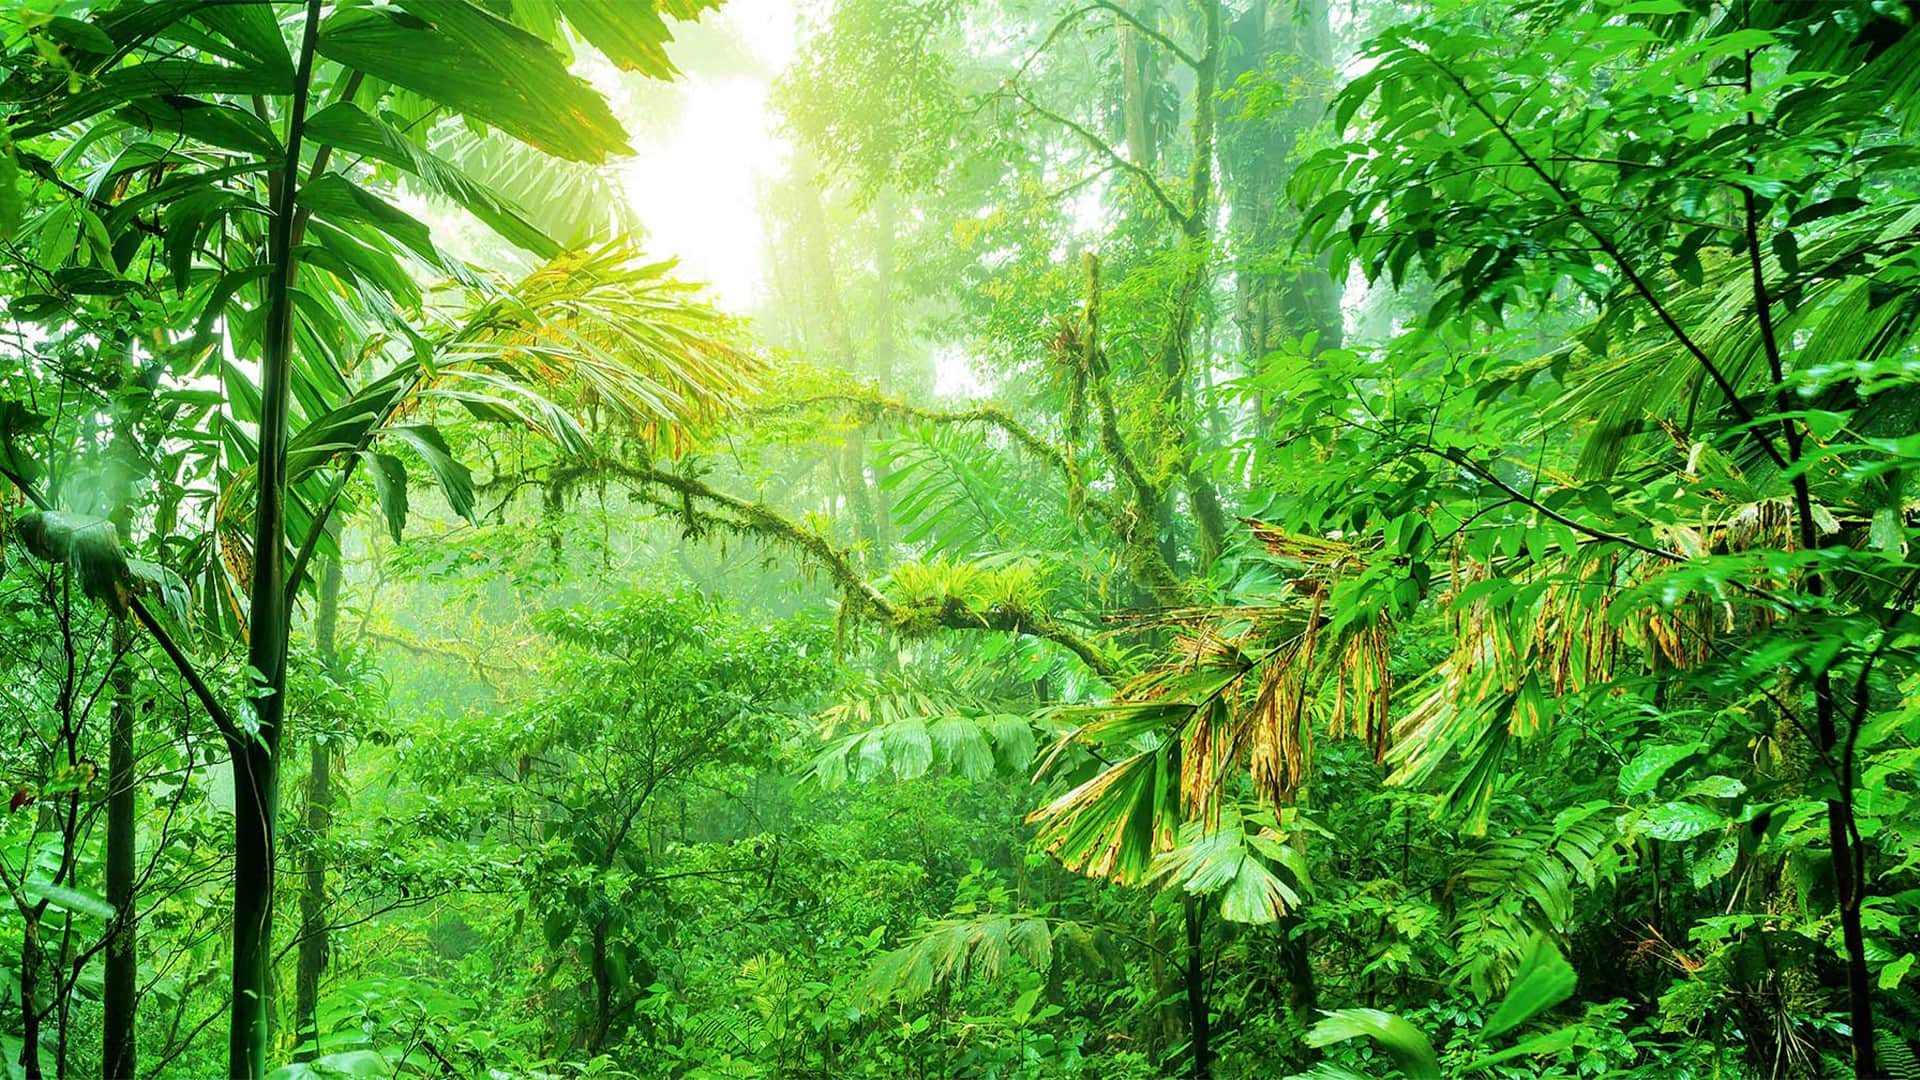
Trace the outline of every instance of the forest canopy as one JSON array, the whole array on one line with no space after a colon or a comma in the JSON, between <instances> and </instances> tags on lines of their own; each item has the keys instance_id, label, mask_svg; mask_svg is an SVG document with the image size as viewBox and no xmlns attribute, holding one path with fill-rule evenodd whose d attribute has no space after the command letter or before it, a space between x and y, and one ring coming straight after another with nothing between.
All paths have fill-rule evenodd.
<instances>
[{"instance_id":1,"label":"forest canopy","mask_svg":"<svg viewBox=\"0 0 1920 1080\"><path fill-rule=\"evenodd\" d=\"M1920 1077L1920 561L1905 478L1920 452L1920 2L1860 0L16 0L0 14L0 1057L9 1077L831 1078Z\"/></svg>"}]
</instances>

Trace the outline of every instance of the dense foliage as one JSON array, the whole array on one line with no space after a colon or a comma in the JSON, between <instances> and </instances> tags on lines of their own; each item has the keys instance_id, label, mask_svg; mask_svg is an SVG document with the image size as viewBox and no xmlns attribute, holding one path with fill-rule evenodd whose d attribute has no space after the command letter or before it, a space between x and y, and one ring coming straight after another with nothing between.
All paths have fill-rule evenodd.
<instances>
[{"instance_id":1,"label":"dense foliage","mask_svg":"<svg viewBox=\"0 0 1920 1080\"><path fill-rule=\"evenodd\" d=\"M840 1077L1920 1077L1920 575L1906 475L1920 463L1920 12L1912 0L829 0L800 6L709 0L27 0L0 14L0 668L1 1056L11 1077ZM650 247L617 171L650 126L719 82L766 79L782 147L756 207L767 258L758 301L729 312ZM757 72L747 20L797 17L794 55Z\"/></svg>"}]
</instances>

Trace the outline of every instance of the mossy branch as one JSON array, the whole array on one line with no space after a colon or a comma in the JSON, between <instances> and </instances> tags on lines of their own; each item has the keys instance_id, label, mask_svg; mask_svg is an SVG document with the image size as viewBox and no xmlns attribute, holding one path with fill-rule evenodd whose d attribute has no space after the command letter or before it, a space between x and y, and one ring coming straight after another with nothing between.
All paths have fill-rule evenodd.
<instances>
[{"instance_id":1,"label":"mossy branch","mask_svg":"<svg viewBox=\"0 0 1920 1080\"><path fill-rule=\"evenodd\" d=\"M786 545L821 567L857 613L900 629L926 624L954 630L988 630L1028 635L1053 642L1073 653L1101 678L1113 678L1118 670L1091 642L1044 613L1000 608L982 610L952 600L937 607L900 605L867 580L851 554L812 529L764 505L725 493L695 478L644 465L602 459L576 462L555 470L552 479L569 484L594 475L611 477L636 485L643 500L694 525Z\"/></svg>"},{"instance_id":2,"label":"mossy branch","mask_svg":"<svg viewBox=\"0 0 1920 1080\"><path fill-rule=\"evenodd\" d=\"M889 420L898 422L917 421L946 426L981 424L999 429L1020 447L1049 464L1077 489L1081 483L1079 471L1069 454L998 406L985 404L959 410L935 410L923 408L877 393L845 392L819 394L766 406L753 411L760 415L785 415L820 406L844 407L867 423Z\"/></svg>"}]
</instances>

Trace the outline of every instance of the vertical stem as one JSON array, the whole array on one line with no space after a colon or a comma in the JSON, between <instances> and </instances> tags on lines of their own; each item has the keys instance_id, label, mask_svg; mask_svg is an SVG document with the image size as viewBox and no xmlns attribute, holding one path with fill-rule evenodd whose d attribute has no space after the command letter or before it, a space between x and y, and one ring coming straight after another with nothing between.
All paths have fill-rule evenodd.
<instances>
[{"instance_id":1,"label":"vertical stem","mask_svg":"<svg viewBox=\"0 0 1920 1080\"><path fill-rule=\"evenodd\" d=\"M138 1074L136 1021L138 988L137 954L136 841L137 834L132 651L132 625L129 614L117 614L112 624L111 691L105 857L105 895L114 910L104 952L101 1076L105 1080L133 1077ZM115 413L112 524L122 543L132 543L132 484L139 467L132 416ZM123 391L136 385L133 357L129 351L122 381Z\"/></svg>"},{"instance_id":2,"label":"vertical stem","mask_svg":"<svg viewBox=\"0 0 1920 1080\"><path fill-rule=\"evenodd\" d=\"M279 758L284 712L290 606L284 593L286 449L289 435L292 332L293 236L303 134L322 0L309 0L289 114L286 158L274 190L268 249L270 271L261 376L262 396L256 487L253 579L250 590L248 663L264 682L253 690L254 724L229 736L233 768L235 819L234 935L229 1068L234 1080L260 1080L266 1069L273 957L271 947Z\"/></svg>"},{"instance_id":3,"label":"vertical stem","mask_svg":"<svg viewBox=\"0 0 1920 1080\"><path fill-rule=\"evenodd\" d=\"M1852 740L1841 746L1836 719L1836 697L1829 670L1823 667L1814 677L1817 743L1828 761L1837 761L1834 771L1835 797L1826 800L1826 819L1846 961L1850 1033L1856 1077L1876 1076L1872 991L1864 945L1862 910L1866 883L1862 852L1854 846ZM1778 409L1784 414L1794 405L1785 380L1783 351L1773 318L1760 243L1761 210L1751 186L1741 187L1745 239L1758 326ZM1806 471L1796 467L1804 457L1804 434L1797 420L1783 416L1780 425L1786 449L1785 468L1790 472L1798 539L1802 550L1812 551L1821 546ZM1817 571L1807 574L1805 586L1817 609L1828 590L1825 575ZM1744 91L1753 93L1753 51L1744 54ZM1757 139L1761 130L1752 112L1746 117L1749 130ZM1747 172L1755 173L1755 144L1749 146Z\"/></svg>"},{"instance_id":4,"label":"vertical stem","mask_svg":"<svg viewBox=\"0 0 1920 1080\"><path fill-rule=\"evenodd\" d=\"M130 619L124 615L114 619L112 697L110 713L106 855L106 898L115 910L109 926L104 959L102 1080L136 1077L137 920L135 888L136 822Z\"/></svg>"},{"instance_id":5,"label":"vertical stem","mask_svg":"<svg viewBox=\"0 0 1920 1080\"><path fill-rule=\"evenodd\" d=\"M24 1080L41 1080L44 1075L40 1059L41 1015L38 1005L40 994L40 975L43 964L43 951L41 946L39 913L28 908L23 934L18 978L22 1016L22 1048L19 1062Z\"/></svg>"},{"instance_id":6,"label":"vertical stem","mask_svg":"<svg viewBox=\"0 0 1920 1080\"><path fill-rule=\"evenodd\" d=\"M1209 1080L1211 1075L1210 1020L1206 998L1202 925L1203 915L1198 898L1188 893L1183 898L1186 954L1185 965L1185 983L1189 1027L1191 1060L1190 1073L1192 1080Z\"/></svg>"},{"instance_id":7,"label":"vertical stem","mask_svg":"<svg viewBox=\"0 0 1920 1080\"><path fill-rule=\"evenodd\" d=\"M335 750L331 739L318 732L309 741L310 754L306 814L309 845L304 857L300 903L300 931L296 976L295 1031L310 1038L313 1050L298 1053L295 1060L310 1060L317 1051L320 1034L315 1024L320 982L329 958L329 940L326 922L327 863L320 846L331 826L333 801L331 767ZM336 633L342 570L339 558L329 559L322 574L314 627L316 644L322 663L332 675L337 667Z\"/></svg>"}]
</instances>

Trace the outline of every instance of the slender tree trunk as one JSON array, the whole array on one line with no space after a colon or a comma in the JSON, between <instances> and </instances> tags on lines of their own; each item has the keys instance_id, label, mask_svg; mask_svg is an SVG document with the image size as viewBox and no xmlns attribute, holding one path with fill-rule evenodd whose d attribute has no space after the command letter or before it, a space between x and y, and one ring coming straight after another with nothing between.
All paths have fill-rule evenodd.
<instances>
[{"instance_id":1,"label":"slender tree trunk","mask_svg":"<svg viewBox=\"0 0 1920 1080\"><path fill-rule=\"evenodd\" d=\"M1123 19L1116 15L1115 24L1121 63L1123 125L1129 160L1149 170L1155 165L1155 133L1152 127L1150 99L1159 81L1153 67L1153 51L1149 41Z\"/></svg>"},{"instance_id":2,"label":"slender tree trunk","mask_svg":"<svg viewBox=\"0 0 1920 1080\"><path fill-rule=\"evenodd\" d=\"M1342 345L1341 286L1318 264L1298 269L1277 269L1267 261L1273 252L1286 250L1295 232L1292 215L1284 210L1284 193L1294 167L1300 135L1322 119L1325 98L1311 91L1298 94L1290 107L1275 113L1248 113L1243 105L1230 108L1221 125L1220 152L1235 268L1234 319L1239 331L1241 359L1247 371L1256 372L1263 358L1290 340L1312 331L1314 353ZM1315 87L1321 73L1331 69L1331 33L1326 0L1274 3L1258 0L1235 19L1230 33L1236 45L1221 81L1231 86L1246 74L1268 70L1298 86ZM1258 432L1264 437L1270 418L1263 408L1255 418Z\"/></svg>"},{"instance_id":3,"label":"slender tree trunk","mask_svg":"<svg viewBox=\"0 0 1920 1080\"><path fill-rule=\"evenodd\" d=\"M286 566L285 493L291 381L293 240L304 122L322 2L308 1L286 137L287 156L273 196L273 217L269 225L267 310L261 378L262 385L252 581L250 590L248 663L264 682L253 691L254 726L231 735L235 819L234 934L229 1062L233 1080L259 1080L266 1071L273 960L271 937L275 882L276 822L279 798L279 749L282 742L290 610L285 589Z\"/></svg>"},{"instance_id":4,"label":"slender tree trunk","mask_svg":"<svg viewBox=\"0 0 1920 1080\"><path fill-rule=\"evenodd\" d=\"M315 1023L321 978L328 962L330 944L326 922L327 865L320 846L331 828L333 800L332 783L333 743L322 734L309 739L310 754L306 814L309 845L304 858L300 904L301 924L295 986L295 1033L311 1039L313 1050L296 1054L296 1060L310 1060L318 1050L319 1032ZM337 669L336 631L342 574L340 559L329 559L322 575L314 626L316 643L322 663L332 675Z\"/></svg>"},{"instance_id":5,"label":"slender tree trunk","mask_svg":"<svg viewBox=\"0 0 1920 1080\"><path fill-rule=\"evenodd\" d=\"M1183 897L1186 956L1184 972L1191 1056L1190 1075L1194 1080L1210 1080L1212 1059L1210 1019L1205 991L1205 974L1203 930L1203 914L1199 899L1189 894Z\"/></svg>"},{"instance_id":6,"label":"slender tree trunk","mask_svg":"<svg viewBox=\"0 0 1920 1080\"><path fill-rule=\"evenodd\" d=\"M25 1080L42 1080L44 1075L41 1060L41 1018L38 1007L40 995L40 976L44 958L40 938L40 922L36 914L29 912L23 934L18 977L22 1015L22 1049L19 1063Z\"/></svg>"},{"instance_id":7,"label":"slender tree trunk","mask_svg":"<svg viewBox=\"0 0 1920 1080\"><path fill-rule=\"evenodd\" d=\"M105 895L115 913L108 925L104 954L101 1074L104 1080L120 1080L137 1076L137 912L134 892L137 837L132 651L132 627L127 614L117 616L113 623L105 856ZM117 420L114 441L117 461L116 494L111 519L122 542L131 542L131 480L136 466L132 433L126 420Z\"/></svg>"},{"instance_id":8,"label":"slender tree trunk","mask_svg":"<svg viewBox=\"0 0 1920 1080\"><path fill-rule=\"evenodd\" d=\"M104 1080L127 1080L137 1075L137 899L135 895L137 832L132 649L132 622L122 613L113 622L105 855L105 896L116 912L108 925L104 952L101 1074ZM117 411L114 420L110 519L121 542L132 543L132 491L134 479L141 470L132 415ZM116 343L125 356L121 384L122 394L130 396L140 387L134 357L124 337Z\"/></svg>"},{"instance_id":9,"label":"slender tree trunk","mask_svg":"<svg viewBox=\"0 0 1920 1080\"><path fill-rule=\"evenodd\" d=\"M134 758L133 672L130 659L131 627L126 616L119 616L113 623L113 670L109 741L107 828L105 860L106 898L115 913L109 925L104 960L102 1077L106 1080L123 1080L137 1076L136 1039L137 981L137 918L135 893L136 821Z\"/></svg>"},{"instance_id":10,"label":"slender tree trunk","mask_svg":"<svg viewBox=\"0 0 1920 1080\"><path fill-rule=\"evenodd\" d=\"M613 1021L613 1001L612 974L609 953L609 932L608 919L603 915L593 926L591 934L591 971L595 992L594 1017L586 1049L595 1054L603 1047L610 1033Z\"/></svg>"}]
</instances>

